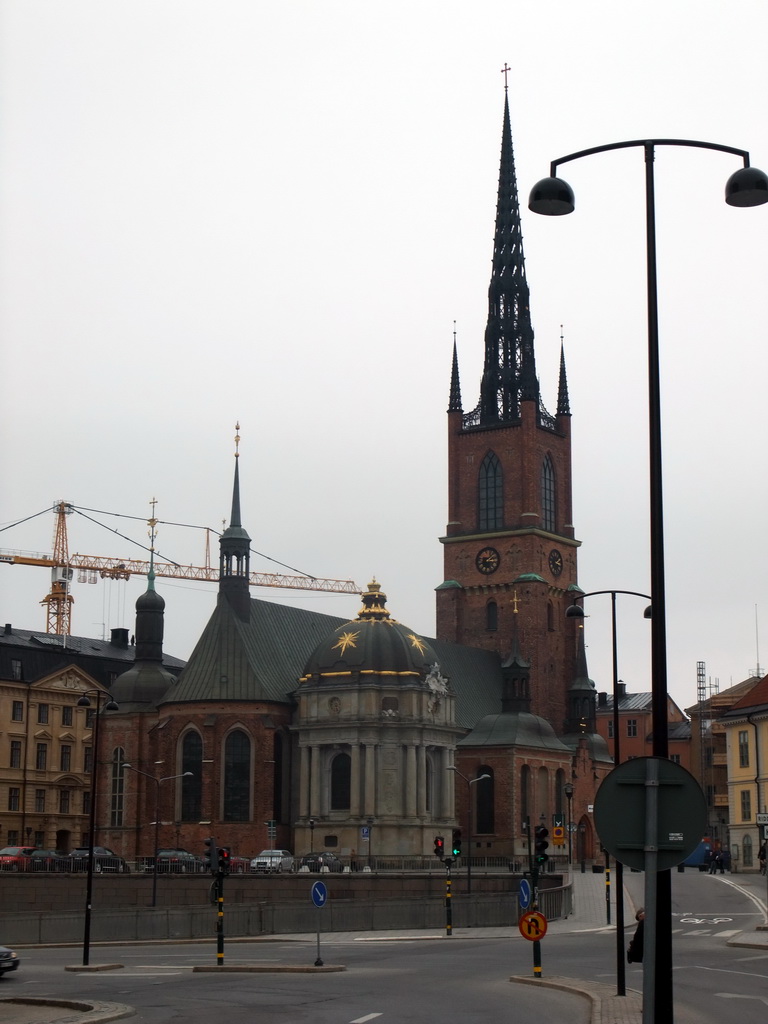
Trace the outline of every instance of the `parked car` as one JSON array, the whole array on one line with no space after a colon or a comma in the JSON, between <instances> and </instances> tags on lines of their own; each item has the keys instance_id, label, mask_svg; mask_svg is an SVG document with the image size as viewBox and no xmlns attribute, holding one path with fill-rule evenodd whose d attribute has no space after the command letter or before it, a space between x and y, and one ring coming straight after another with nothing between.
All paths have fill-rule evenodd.
<instances>
[{"instance_id":1,"label":"parked car","mask_svg":"<svg viewBox=\"0 0 768 1024\"><path fill-rule=\"evenodd\" d=\"M229 865L229 870L230 874L240 874L248 872L250 865L250 859L230 854Z\"/></svg>"},{"instance_id":2,"label":"parked car","mask_svg":"<svg viewBox=\"0 0 768 1024\"><path fill-rule=\"evenodd\" d=\"M69 856L59 854L56 850L44 849L34 849L29 858L29 869L33 871L59 871L61 872L69 870Z\"/></svg>"},{"instance_id":3,"label":"parked car","mask_svg":"<svg viewBox=\"0 0 768 1024\"><path fill-rule=\"evenodd\" d=\"M31 854L35 851L35 847L30 847L8 846L0 850L0 870L21 871L29 869Z\"/></svg>"},{"instance_id":4,"label":"parked car","mask_svg":"<svg viewBox=\"0 0 768 1024\"><path fill-rule=\"evenodd\" d=\"M326 869L330 872L342 872L344 868L342 861L334 854L329 852L316 852L304 855L301 860L301 867L307 867L309 871L316 872Z\"/></svg>"},{"instance_id":5,"label":"parked car","mask_svg":"<svg viewBox=\"0 0 768 1024\"><path fill-rule=\"evenodd\" d=\"M157 853L157 867L158 873L201 873L204 869L202 859L183 849L160 849ZM154 858L146 858L145 871L153 872Z\"/></svg>"},{"instance_id":6,"label":"parked car","mask_svg":"<svg viewBox=\"0 0 768 1024\"><path fill-rule=\"evenodd\" d=\"M250 865L251 872L268 873L274 873L289 872L293 870L294 862L294 858L290 851L286 850L279 850L269 849L263 851L251 860Z\"/></svg>"},{"instance_id":7,"label":"parked car","mask_svg":"<svg viewBox=\"0 0 768 1024\"><path fill-rule=\"evenodd\" d=\"M104 846L93 846L94 862L93 869L94 873L108 872L129 873L130 869L127 863L123 858ZM70 865L72 871L86 871L88 867L89 847L81 847L73 850L70 855Z\"/></svg>"},{"instance_id":8,"label":"parked car","mask_svg":"<svg viewBox=\"0 0 768 1024\"><path fill-rule=\"evenodd\" d=\"M16 953L8 947L0 946L0 978L5 973L17 970L19 965L20 961Z\"/></svg>"}]
</instances>

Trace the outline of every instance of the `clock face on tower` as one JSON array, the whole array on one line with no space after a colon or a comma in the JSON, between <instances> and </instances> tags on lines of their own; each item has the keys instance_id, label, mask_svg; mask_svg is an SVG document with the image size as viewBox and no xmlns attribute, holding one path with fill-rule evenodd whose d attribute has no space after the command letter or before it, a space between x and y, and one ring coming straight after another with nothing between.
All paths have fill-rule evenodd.
<instances>
[{"instance_id":1,"label":"clock face on tower","mask_svg":"<svg viewBox=\"0 0 768 1024\"><path fill-rule=\"evenodd\" d=\"M558 550L554 549L549 553L549 566L551 571L554 576L558 576L562 573L563 567L563 561L561 553Z\"/></svg>"},{"instance_id":2,"label":"clock face on tower","mask_svg":"<svg viewBox=\"0 0 768 1024\"><path fill-rule=\"evenodd\" d=\"M476 555L476 566L478 571L486 575L490 575L498 569L500 564L501 558L497 550L492 547L485 547Z\"/></svg>"}]
</instances>

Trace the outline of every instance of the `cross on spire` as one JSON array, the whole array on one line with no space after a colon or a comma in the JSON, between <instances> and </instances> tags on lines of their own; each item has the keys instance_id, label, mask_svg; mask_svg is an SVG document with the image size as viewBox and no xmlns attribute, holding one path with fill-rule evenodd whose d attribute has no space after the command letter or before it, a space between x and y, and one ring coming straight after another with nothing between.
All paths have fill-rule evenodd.
<instances>
[{"instance_id":1,"label":"cross on spire","mask_svg":"<svg viewBox=\"0 0 768 1024\"><path fill-rule=\"evenodd\" d=\"M505 93L508 92L508 72L512 71L505 61L505 64L501 71L504 75L505 80L504 85Z\"/></svg>"}]
</instances>

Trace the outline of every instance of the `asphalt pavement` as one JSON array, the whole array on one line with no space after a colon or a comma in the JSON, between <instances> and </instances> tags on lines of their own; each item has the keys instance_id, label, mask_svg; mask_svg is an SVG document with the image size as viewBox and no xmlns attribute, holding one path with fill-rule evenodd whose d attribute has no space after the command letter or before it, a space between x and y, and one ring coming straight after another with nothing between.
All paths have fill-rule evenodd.
<instances>
[{"instance_id":1,"label":"asphalt pavement","mask_svg":"<svg viewBox=\"0 0 768 1024\"><path fill-rule=\"evenodd\" d=\"M123 1004L98 1002L83 995L83 1002L0 998L0 1024L73 1024L99 1024L133 1015L133 1008ZM584 933L615 929L615 888L613 871L610 876L611 886L607 890L605 874L594 872L588 864L583 872L576 866L572 876L573 894L573 912L568 918L547 922L547 934ZM642 992L628 987L626 996L617 996L613 986L573 978L549 976L539 978L513 976L509 980L516 984L532 984L571 992L591 1003L591 1024L642 1024ZM762 918L762 923L749 930L729 935L725 941L731 946L768 950L768 919L766 915L768 884L766 878L755 874L733 874L721 879L737 887L754 903ZM450 938L442 931L403 930L391 933L334 933L334 940L341 942L390 941L422 939L426 941L448 941L495 938L509 938L515 928L455 928ZM636 903L642 900L642 875L625 873L624 916L627 927L627 941L634 927ZM303 934L279 938L312 943L315 935ZM608 891L612 924L608 924ZM87 983L84 978L83 990L87 991Z\"/></svg>"}]
</instances>

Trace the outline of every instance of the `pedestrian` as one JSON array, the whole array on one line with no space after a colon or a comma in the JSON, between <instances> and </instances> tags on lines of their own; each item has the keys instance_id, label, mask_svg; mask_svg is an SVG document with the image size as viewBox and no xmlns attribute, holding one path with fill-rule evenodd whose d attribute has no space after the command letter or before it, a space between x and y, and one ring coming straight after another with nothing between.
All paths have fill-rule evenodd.
<instances>
[{"instance_id":1,"label":"pedestrian","mask_svg":"<svg viewBox=\"0 0 768 1024\"><path fill-rule=\"evenodd\" d=\"M731 867L731 855L730 850L726 848L722 852L722 857L723 871L730 873Z\"/></svg>"},{"instance_id":2,"label":"pedestrian","mask_svg":"<svg viewBox=\"0 0 768 1024\"><path fill-rule=\"evenodd\" d=\"M715 874L717 869L717 854L713 847L708 854L709 874Z\"/></svg>"},{"instance_id":3,"label":"pedestrian","mask_svg":"<svg viewBox=\"0 0 768 1024\"><path fill-rule=\"evenodd\" d=\"M635 916L638 923L635 932L627 950L627 959L628 963L643 963L644 924L645 912L642 906L637 912Z\"/></svg>"},{"instance_id":4,"label":"pedestrian","mask_svg":"<svg viewBox=\"0 0 768 1024\"><path fill-rule=\"evenodd\" d=\"M759 850L758 855L760 875L765 875L766 871L766 842L763 842Z\"/></svg>"},{"instance_id":5,"label":"pedestrian","mask_svg":"<svg viewBox=\"0 0 768 1024\"><path fill-rule=\"evenodd\" d=\"M722 875L724 872L724 861L723 850L718 850L716 858L716 868Z\"/></svg>"}]
</instances>

